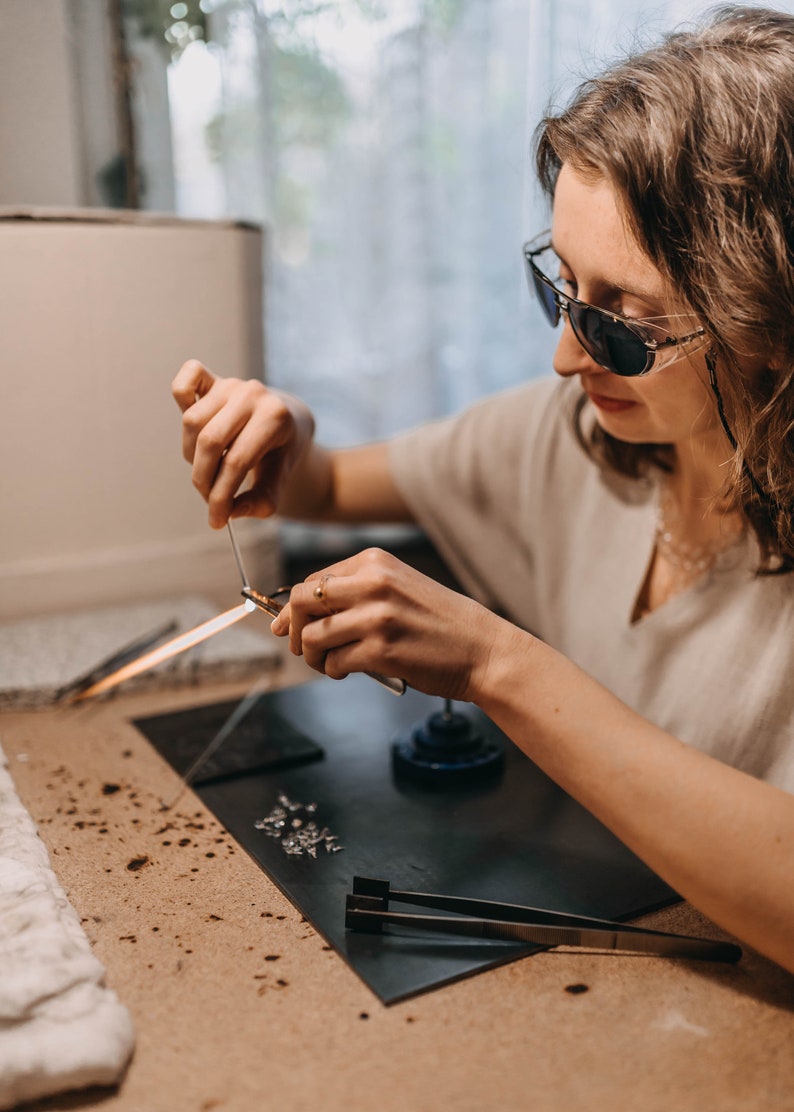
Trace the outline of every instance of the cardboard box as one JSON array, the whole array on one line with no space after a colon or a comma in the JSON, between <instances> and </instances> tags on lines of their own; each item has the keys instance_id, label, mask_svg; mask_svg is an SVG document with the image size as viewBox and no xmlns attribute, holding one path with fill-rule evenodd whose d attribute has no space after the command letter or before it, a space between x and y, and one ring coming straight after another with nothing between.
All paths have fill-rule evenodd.
<instances>
[{"instance_id":1,"label":"cardboard box","mask_svg":"<svg viewBox=\"0 0 794 1112\"><path fill-rule=\"evenodd\" d=\"M208 527L205 504L192 487L189 468L181 456L180 414L170 395L170 382L183 361L194 356L221 373L245 377L263 376L261 228L233 222L207 222L105 210L0 209L0 352L2 360L2 435L0 439L0 619L197 593L221 604L239 597L239 582L226 531L214 532ZM276 530L272 522L241 521L238 532L251 578L266 591L280 579Z\"/></svg>"}]
</instances>

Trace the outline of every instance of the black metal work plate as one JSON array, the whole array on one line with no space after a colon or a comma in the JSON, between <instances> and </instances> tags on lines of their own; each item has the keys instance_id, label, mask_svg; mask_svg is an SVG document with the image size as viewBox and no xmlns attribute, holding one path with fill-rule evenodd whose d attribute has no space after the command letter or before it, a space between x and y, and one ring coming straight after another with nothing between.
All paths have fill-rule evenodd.
<instances>
[{"instance_id":1,"label":"black metal work plate","mask_svg":"<svg viewBox=\"0 0 794 1112\"><path fill-rule=\"evenodd\" d=\"M271 701L262 695L231 729L228 736L195 775L193 786L320 759L323 755L323 749L277 712ZM184 775L196 760L219 734L239 706L239 702L225 702L136 720L133 722L180 775Z\"/></svg>"},{"instance_id":2,"label":"black metal work plate","mask_svg":"<svg viewBox=\"0 0 794 1112\"><path fill-rule=\"evenodd\" d=\"M504 739L508 753L503 777L480 788L435 789L394 781L389 744L395 735L442 708L441 702L410 690L398 699L366 677L353 675L340 683L325 679L262 697L279 715L326 748L324 761L201 786L197 794L294 904L386 1004L536 951L533 946L411 933L374 935L345 930L345 897L355 875L385 878L397 889L436 892L523 904L610 919L625 919L678 900L678 896L595 819L554 784L475 708L462 707L484 731ZM331 854L320 847L317 858L287 855L279 842L254 825L272 810L281 791L297 802L317 804L316 821L336 835L344 851Z\"/></svg>"}]
</instances>

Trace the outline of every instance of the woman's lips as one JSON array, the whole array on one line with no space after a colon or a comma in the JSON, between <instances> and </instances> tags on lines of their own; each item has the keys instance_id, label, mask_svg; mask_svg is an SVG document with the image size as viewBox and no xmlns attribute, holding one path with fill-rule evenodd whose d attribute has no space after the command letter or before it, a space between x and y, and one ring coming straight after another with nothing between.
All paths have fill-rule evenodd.
<instances>
[{"instance_id":1,"label":"woman's lips","mask_svg":"<svg viewBox=\"0 0 794 1112\"><path fill-rule=\"evenodd\" d=\"M598 408L606 412L615 413L625 411L636 406L638 403L632 400L614 398L593 393L588 391L588 396L592 403Z\"/></svg>"}]
</instances>

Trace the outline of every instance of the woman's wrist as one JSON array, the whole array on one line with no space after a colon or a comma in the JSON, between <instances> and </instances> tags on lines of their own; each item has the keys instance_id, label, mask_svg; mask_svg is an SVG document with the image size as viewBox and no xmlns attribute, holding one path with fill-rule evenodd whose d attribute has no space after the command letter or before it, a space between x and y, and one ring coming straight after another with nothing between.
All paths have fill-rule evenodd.
<instances>
[{"instance_id":1,"label":"woman's wrist","mask_svg":"<svg viewBox=\"0 0 794 1112\"><path fill-rule=\"evenodd\" d=\"M532 673L531 659L535 656L541 644L534 636L496 615L490 615L493 626L486 641L479 646L469 677L466 700L475 704L487 714L494 712L509 700L509 692L520 688L523 697L528 694L527 685Z\"/></svg>"}]
</instances>

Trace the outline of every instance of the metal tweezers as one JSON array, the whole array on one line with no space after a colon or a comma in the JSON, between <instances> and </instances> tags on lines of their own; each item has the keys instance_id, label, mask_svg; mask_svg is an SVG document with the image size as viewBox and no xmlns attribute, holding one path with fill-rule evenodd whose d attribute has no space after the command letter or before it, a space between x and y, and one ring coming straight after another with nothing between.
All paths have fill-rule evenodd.
<instances>
[{"instance_id":1,"label":"metal tweezers","mask_svg":"<svg viewBox=\"0 0 794 1112\"><path fill-rule=\"evenodd\" d=\"M347 895L345 924L348 929L380 934L384 927L393 926L472 937L531 943L546 947L564 946L637 952L665 956L735 963L742 957L741 947L730 943L667 933L621 923L548 910L491 901L425 893L392 890L389 881L356 876L353 882L353 893ZM454 915L434 916L389 911L389 899L402 903L422 906L454 913Z\"/></svg>"},{"instance_id":2,"label":"metal tweezers","mask_svg":"<svg viewBox=\"0 0 794 1112\"><path fill-rule=\"evenodd\" d=\"M137 659L162 641L177 629L178 624L175 619L169 621L114 652L81 676L58 689L53 696L54 703L66 703L76 701L79 696L101 680L119 670L128 663Z\"/></svg>"}]
</instances>

